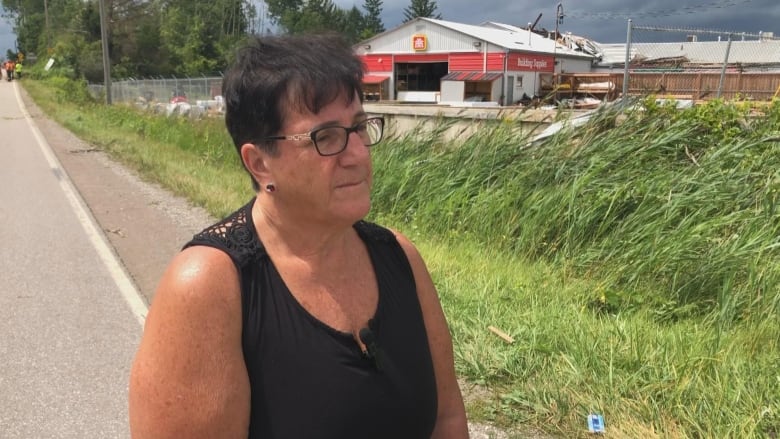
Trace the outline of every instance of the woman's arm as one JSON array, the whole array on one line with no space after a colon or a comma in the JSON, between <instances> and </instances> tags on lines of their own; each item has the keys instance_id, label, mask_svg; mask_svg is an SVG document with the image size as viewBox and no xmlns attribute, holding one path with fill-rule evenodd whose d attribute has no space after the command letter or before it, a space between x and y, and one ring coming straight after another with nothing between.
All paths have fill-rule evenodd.
<instances>
[{"instance_id":1,"label":"woman's arm","mask_svg":"<svg viewBox=\"0 0 780 439\"><path fill-rule=\"evenodd\" d=\"M411 265L414 275L433 361L438 397L438 407L437 420L432 439L468 439L468 430L466 413L462 397L455 373L453 352L451 336L440 302L438 295L430 275L421 256L413 244L404 236L397 232L393 232L404 250Z\"/></svg>"},{"instance_id":2,"label":"woman's arm","mask_svg":"<svg viewBox=\"0 0 780 439\"><path fill-rule=\"evenodd\" d=\"M192 247L178 254L165 272L158 288L145 323L144 333L131 370L129 396L130 433L134 439L169 438L246 438L248 433L250 402L250 389L241 346L242 311L237 272L230 258L222 252L208 247Z\"/></svg>"}]
</instances>

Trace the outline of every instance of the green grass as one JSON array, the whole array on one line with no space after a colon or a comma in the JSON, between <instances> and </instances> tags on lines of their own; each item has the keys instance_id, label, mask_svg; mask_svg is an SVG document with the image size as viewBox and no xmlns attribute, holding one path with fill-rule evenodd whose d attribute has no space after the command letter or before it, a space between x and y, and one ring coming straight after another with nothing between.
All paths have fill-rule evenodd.
<instances>
[{"instance_id":1,"label":"green grass","mask_svg":"<svg viewBox=\"0 0 780 439\"><path fill-rule=\"evenodd\" d=\"M222 121L206 120L194 125L182 118L166 118L150 113L141 113L132 108L118 105L109 107L91 102L86 98L75 101L63 95L61 89L44 82L27 80L24 85L27 91L44 111L81 138L103 149L117 160L138 171L141 176L151 181L158 182L178 195L186 196L218 217L226 215L245 202L253 193Z\"/></svg>"},{"instance_id":2,"label":"green grass","mask_svg":"<svg viewBox=\"0 0 780 439\"><path fill-rule=\"evenodd\" d=\"M646 100L639 111L602 112L583 128L563 131L534 146L508 121L485 124L477 133L455 144L429 132L389 139L373 150L375 177L373 219L403 231L417 243L434 277L452 330L459 376L485 390L467 401L470 418L508 426L531 425L564 437L586 437L585 416L592 411L604 414L608 437L771 437L780 431L780 213L776 209L780 184L780 103L756 109L745 105L717 102L681 112ZM66 85L27 81L25 87L46 112L79 135L139 171L221 217L251 196L249 181L220 122L191 122L138 113L129 108L97 106L84 100L75 105L61 98ZM515 339L509 344L487 329L495 325Z\"/></svg>"},{"instance_id":3,"label":"green grass","mask_svg":"<svg viewBox=\"0 0 780 439\"><path fill-rule=\"evenodd\" d=\"M670 323L660 322L651 308L631 313L604 313L600 303L592 301L593 292L599 289L598 281L572 278L561 270L469 244L441 245L423 241L421 248L437 283L455 340L457 373L469 381L489 386L491 398L469 405L470 414L506 425L531 424L559 433L564 437L581 437L586 413L604 413L611 437L759 437L778 428L780 361L778 357L780 330L776 318L736 325L725 331L709 320L692 318ZM510 345L487 330L491 324L514 336L515 342Z\"/></svg>"}]
</instances>

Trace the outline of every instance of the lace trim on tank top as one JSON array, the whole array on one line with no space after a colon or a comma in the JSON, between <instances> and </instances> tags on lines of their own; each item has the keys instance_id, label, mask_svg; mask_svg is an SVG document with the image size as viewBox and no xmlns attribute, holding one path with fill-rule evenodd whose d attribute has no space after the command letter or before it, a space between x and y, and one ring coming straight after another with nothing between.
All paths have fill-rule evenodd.
<instances>
[{"instance_id":1,"label":"lace trim on tank top","mask_svg":"<svg viewBox=\"0 0 780 439\"><path fill-rule=\"evenodd\" d=\"M240 266L255 258L265 254L264 248L257 238L254 229L254 225L248 222L248 212L254 202L250 202L246 205L221 221L208 227L194 236L192 240L187 246L198 245L208 245L225 250L236 262Z\"/></svg>"},{"instance_id":2,"label":"lace trim on tank top","mask_svg":"<svg viewBox=\"0 0 780 439\"><path fill-rule=\"evenodd\" d=\"M219 222L208 227L195 235L185 248L196 245L206 245L222 249L231 256L239 267L244 266L250 261L258 259L266 255L265 250L256 233L253 224L249 222L250 213L254 199L243 207ZM366 240L385 243L397 241L392 231L371 222L361 220L354 224L356 229Z\"/></svg>"},{"instance_id":3,"label":"lace trim on tank top","mask_svg":"<svg viewBox=\"0 0 780 439\"><path fill-rule=\"evenodd\" d=\"M369 240L377 242L392 242L396 240L392 231L373 223L360 220L355 225L356 230L360 231L360 234Z\"/></svg>"}]
</instances>

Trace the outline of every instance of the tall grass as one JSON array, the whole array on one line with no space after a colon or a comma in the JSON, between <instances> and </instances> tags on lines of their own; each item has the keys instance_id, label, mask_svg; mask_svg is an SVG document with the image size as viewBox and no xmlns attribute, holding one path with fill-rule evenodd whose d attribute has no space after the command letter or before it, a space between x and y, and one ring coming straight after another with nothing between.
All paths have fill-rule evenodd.
<instances>
[{"instance_id":1,"label":"tall grass","mask_svg":"<svg viewBox=\"0 0 780 439\"><path fill-rule=\"evenodd\" d=\"M716 102L683 112L648 101L629 113L599 112L586 127L562 131L538 145L519 135L511 122L484 125L483 130L459 143L446 142L436 133L416 133L387 142L374 151L376 166L374 209L392 222L401 222L418 237L439 237L428 256L452 324L460 373L472 381L486 383L494 392L494 403L480 406L484 416L506 423L528 422L558 428L565 437L577 436L588 412L606 413L615 437L760 437L776 433L780 427L780 335L778 313L780 309L780 216L776 209L780 184L780 105L776 102L757 116L750 109ZM508 346L484 329L497 324L520 341ZM546 261L552 268L530 275L525 261Z\"/></svg>"},{"instance_id":2,"label":"tall grass","mask_svg":"<svg viewBox=\"0 0 780 439\"><path fill-rule=\"evenodd\" d=\"M485 399L468 404L470 416L512 426L531 424L568 438L588 436L584 419L588 413L603 413L609 437L632 438L643 437L684 438L766 437L780 428L780 328L776 318L754 319L725 328L708 319L693 317L660 323L654 311L648 308L628 313L617 311L606 313L592 293L599 288L600 279L570 277L558 266L533 262L489 246L477 246L466 240L452 240L445 244L423 240L424 233L418 229L420 248L434 276L453 335L458 375L489 389ZM493 325L512 335L515 343L506 343L486 329Z\"/></svg>"},{"instance_id":3,"label":"tall grass","mask_svg":"<svg viewBox=\"0 0 780 439\"><path fill-rule=\"evenodd\" d=\"M491 421L510 427L531 424L564 437L586 437L585 415L592 412L604 414L608 437L772 437L780 431L780 295L778 284L778 217L780 106L777 102L761 110L717 102L681 112L648 100L631 112L601 111L586 125L533 144L512 121L488 122L474 135L457 142L442 141L448 126L442 122L437 131L390 139L372 150L375 174L373 217L410 235L424 255L438 289L453 333L458 375L485 390L467 398L470 419ZM81 136L139 170L147 177L182 193L220 217L249 197L247 179L219 122L191 122L142 114L130 109L58 100L66 86L29 82L25 85L45 110ZM495 325L515 338L509 344L487 329Z\"/></svg>"},{"instance_id":4,"label":"tall grass","mask_svg":"<svg viewBox=\"0 0 780 439\"><path fill-rule=\"evenodd\" d=\"M780 130L780 106L777 102L766 110L768 114L750 122L742 111L719 115L710 122L700 116L658 107L621 115L607 110L596 115L585 127L564 131L538 145L529 145L529 138L518 137L510 122L485 126L483 130L456 145L440 141L436 134L411 135L393 140L375 149L375 161L393 165L376 167L375 207L378 212L440 236L464 235L486 245L531 258L542 258L603 279L598 292L607 307L625 308L650 304L662 319L719 310L721 321L728 322L758 314L759 318L776 315L780 309L780 213L776 208L780 186L780 139L775 131ZM737 135L725 135L710 127L736 124L745 123ZM714 112L725 104L715 102L703 108Z\"/></svg>"}]
</instances>

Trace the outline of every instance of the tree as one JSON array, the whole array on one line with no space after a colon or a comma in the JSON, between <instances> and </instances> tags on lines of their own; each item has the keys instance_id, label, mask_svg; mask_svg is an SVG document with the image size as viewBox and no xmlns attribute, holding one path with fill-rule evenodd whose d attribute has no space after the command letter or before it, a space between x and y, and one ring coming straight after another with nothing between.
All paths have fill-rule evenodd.
<instances>
[{"instance_id":1,"label":"tree","mask_svg":"<svg viewBox=\"0 0 780 439\"><path fill-rule=\"evenodd\" d=\"M267 0L268 15L272 22L278 25L284 32L294 34L322 31L335 31L341 33L348 41L356 42L361 39L363 32L365 19L358 8L353 6L350 10L344 10L335 5L332 0Z\"/></svg>"},{"instance_id":2,"label":"tree","mask_svg":"<svg viewBox=\"0 0 780 439\"><path fill-rule=\"evenodd\" d=\"M27 53L45 52L48 47L53 47L58 37L66 33L73 32L72 23L80 12L83 1L79 0L62 0L54 1L50 0L46 2L39 0L2 0L2 7L4 11L3 18L13 23L13 30L17 37L18 48Z\"/></svg>"},{"instance_id":3,"label":"tree","mask_svg":"<svg viewBox=\"0 0 780 439\"><path fill-rule=\"evenodd\" d=\"M284 27L282 23L283 17L292 13L298 13L305 5L305 0L266 0L267 12L268 16L274 24Z\"/></svg>"},{"instance_id":4,"label":"tree","mask_svg":"<svg viewBox=\"0 0 780 439\"><path fill-rule=\"evenodd\" d=\"M167 0L163 5L160 15L160 23L162 48L170 54L170 64L174 74L181 75L196 75L215 72L224 66L232 47L245 35L254 17L255 10L247 0L212 0L208 2L185 0Z\"/></svg>"},{"instance_id":5,"label":"tree","mask_svg":"<svg viewBox=\"0 0 780 439\"><path fill-rule=\"evenodd\" d=\"M377 34L384 32L385 28L381 20L382 6L382 0L364 0L363 9L365 10L364 21L364 26L361 35L361 39L367 39L372 37Z\"/></svg>"},{"instance_id":6,"label":"tree","mask_svg":"<svg viewBox=\"0 0 780 439\"><path fill-rule=\"evenodd\" d=\"M331 0L307 0L306 2L296 7L285 10L282 15L275 20L287 33L298 34L330 30L334 30L339 31L343 29L345 13L339 8L333 4Z\"/></svg>"},{"instance_id":7,"label":"tree","mask_svg":"<svg viewBox=\"0 0 780 439\"><path fill-rule=\"evenodd\" d=\"M403 10L404 18L404 23L405 23L419 17L424 17L428 18L441 19L441 14L436 13L437 7L436 2L432 0L411 0L411 4Z\"/></svg>"},{"instance_id":8,"label":"tree","mask_svg":"<svg viewBox=\"0 0 780 439\"><path fill-rule=\"evenodd\" d=\"M223 69L236 43L247 35L257 13L254 0L212 0L208 2L187 0L103 0L106 8L108 27L108 42L112 76L119 78L155 75L193 75L210 74ZM97 0L0 0L4 10L3 17L10 22L17 37L17 50L44 60L55 57L59 71L72 76L98 82L102 81L102 53L100 15ZM328 4L332 0L317 0Z\"/></svg>"},{"instance_id":9,"label":"tree","mask_svg":"<svg viewBox=\"0 0 780 439\"><path fill-rule=\"evenodd\" d=\"M349 11L343 13L341 26L342 32L347 40L352 43L356 43L360 40L364 26L365 18L357 7L353 6Z\"/></svg>"}]
</instances>

